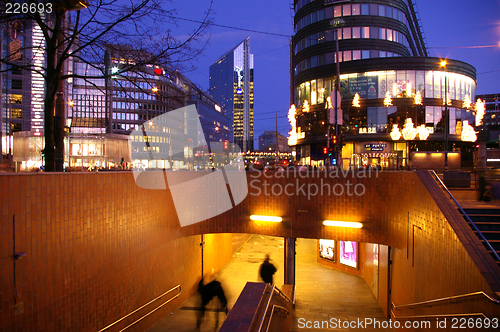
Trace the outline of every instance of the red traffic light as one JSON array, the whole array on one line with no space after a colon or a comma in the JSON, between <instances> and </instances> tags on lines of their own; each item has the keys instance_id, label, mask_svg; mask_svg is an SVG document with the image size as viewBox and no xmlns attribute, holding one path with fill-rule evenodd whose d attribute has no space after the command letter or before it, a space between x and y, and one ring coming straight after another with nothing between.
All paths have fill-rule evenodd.
<instances>
[{"instance_id":1,"label":"red traffic light","mask_svg":"<svg viewBox=\"0 0 500 332\"><path fill-rule=\"evenodd\" d=\"M332 143L335 144L337 143L337 138L335 134L333 137L332 135Z\"/></svg>"},{"instance_id":2,"label":"red traffic light","mask_svg":"<svg viewBox=\"0 0 500 332\"><path fill-rule=\"evenodd\" d=\"M327 151L328 153L326 146L323 151L325 151L322 153L327 154Z\"/></svg>"}]
</instances>

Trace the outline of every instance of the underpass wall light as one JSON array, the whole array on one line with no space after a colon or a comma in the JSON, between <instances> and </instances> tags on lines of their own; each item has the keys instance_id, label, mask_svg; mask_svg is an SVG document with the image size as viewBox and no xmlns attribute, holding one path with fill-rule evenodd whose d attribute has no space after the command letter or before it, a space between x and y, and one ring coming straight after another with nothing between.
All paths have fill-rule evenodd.
<instances>
[{"instance_id":1,"label":"underpass wall light","mask_svg":"<svg viewBox=\"0 0 500 332\"><path fill-rule=\"evenodd\" d=\"M359 222L352 222L340 221L324 220L323 223L323 225L328 226L338 227L357 228L362 228L363 226L363 224Z\"/></svg>"},{"instance_id":2,"label":"underpass wall light","mask_svg":"<svg viewBox=\"0 0 500 332\"><path fill-rule=\"evenodd\" d=\"M256 221L276 222L282 222L282 218L281 217L273 216L254 215L251 215L250 218L251 220Z\"/></svg>"}]
</instances>

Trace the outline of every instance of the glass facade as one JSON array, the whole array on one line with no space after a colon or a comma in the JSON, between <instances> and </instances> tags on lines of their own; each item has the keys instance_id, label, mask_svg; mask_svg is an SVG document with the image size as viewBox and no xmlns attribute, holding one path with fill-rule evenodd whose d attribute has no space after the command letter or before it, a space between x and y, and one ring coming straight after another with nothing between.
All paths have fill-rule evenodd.
<instances>
[{"instance_id":1,"label":"glass facade","mask_svg":"<svg viewBox=\"0 0 500 332\"><path fill-rule=\"evenodd\" d=\"M449 138L447 151L460 152L462 161L469 164L472 159L472 144L459 141L464 121L473 122L474 114L462 108L462 101L467 98L475 101L475 68L460 61L448 60L447 68L439 67L440 59L427 57L428 53L419 23L415 22L411 3L399 0L371 3L325 0L319 1L295 0L295 37L293 41L294 91L293 99L296 109L297 143L294 148L298 162L313 165L338 162L341 167L397 169L410 167L412 153L418 151L445 151L445 136ZM339 84L341 103L340 109L334 118L327 102L335 87L335 63L340 67ZM390 133L397 126L401 131L410 120L414 127L419 127L419 135L416 142L409 139L393 140ZM328 132L341 140L343 146L336 146L337 150L325 153ZM339 55L337 60L335 47L338 32ZM415 106L414 97L421 94L421 103ZM355 95L360 105L352 106ZM444 100L447 96L447 107Z\"/></svg>"},{"instance_id":2,"label":"glass facade","mask_svg":"<svg viewBox=\"0 0 500 332\"><path fill-rule=\"evenodd\" d=\"M387 91L391 93L391 98L405 98L414 96L419 90L423 98L444 98L445 92L445 76L449 99L462 101L467 95L471 100L475 100L475 92L476 82L471 78L461 74L440 71L398 70L396 71L384 71L344 74L340 76L340 89L342 100L352 99L357 92L361 98L368 99L375 99L384 98ZM310 105L315 105L324 103L325 98L329 96L331 92L335 77L326 77L304 82L298 85L295 90L295 106L301 106L306 99Z\"/></svg>"},{"instance_id":3,"label":"glass facade","mask_svg":"<svg viewBox=\"0 0 500 332\"><path fill-rule=\"evenodd\" d=\"M233 122L234 143L238 144L243 151L253 151L253 137L254 133L253 124L254 100L253 56L250 52L250 40L248 38L221 56L210 68L210 87L213 98L222 105L226 112L226 114Z\"/></svg>"}]
</instances>

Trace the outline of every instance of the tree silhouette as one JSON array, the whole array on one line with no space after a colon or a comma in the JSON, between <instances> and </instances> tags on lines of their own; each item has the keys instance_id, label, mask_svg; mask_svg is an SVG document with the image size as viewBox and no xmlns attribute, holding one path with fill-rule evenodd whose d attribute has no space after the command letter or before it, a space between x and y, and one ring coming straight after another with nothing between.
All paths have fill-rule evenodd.
<instances>
[{"instance_id":1,"label":"tree silhouette","mask_svg":"<svg viewBox=\"0 0 500 332\"><path fill-rule=\"evenodd\" d=\"M39 29L43 35L41 44L35 45L24 37L20 49L9 48L0 55L0 71L24 70L36 73L43 77L45 92L43 103L45 148L45 170L49 172L54 171L62 171L62 163L56 164L56 146L62 146L63 135L57 126L56 97L61 90L61 83L71 78L81 78L88 81L110 77L114 75L123 75L130 71L139 72L146 64L179 68L188 63L202 52L207 42L198 44L211 22L211 1L207 6L203 22L185 36L182 40L174 37L170 27L176 24L175 11L168 0L37 0L9 1L9 3L17 2L19 10L15 11L16 7L7 7L6 1L1 0L0 25L4 26L0 40L4 39L6 45L15 40L17 35L23 36L21 29ZM119 51L125 48L129 50L129 56L133 56L134 60L120 66L119 72L112 73L105 71L103 65L108 51ZM77 75L64 66L73 62L84 62L102 71L99 77ZM36 62L33 54L43 51L44 56L43 66Z\"/></svg>"}]
</instances>

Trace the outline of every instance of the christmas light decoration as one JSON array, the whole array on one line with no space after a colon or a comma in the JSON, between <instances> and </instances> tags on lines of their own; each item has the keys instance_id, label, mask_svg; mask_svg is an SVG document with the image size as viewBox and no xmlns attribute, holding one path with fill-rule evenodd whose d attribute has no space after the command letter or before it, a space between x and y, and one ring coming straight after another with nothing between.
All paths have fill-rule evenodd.
<instances>
[{"instance_id":1,"label":"christmas light decoration","mask_svg":"<svg viewBox=\"0 0 500 332\"><path fill-rule=\"evenodd\" d=\"M414 140L417 134L417 130L414 126L411 118L407 118L405 122L404 127L402 131L403 136L405 140Z\"/></svg>"},{"instance_id":2,"label":"christmas light decoration","mask_svg":"<svg viewBox=\"0 0 500 332\"><path fill-rule=\"evenodd\" d=\"M393 105L392 103L392 99L391 95L389 91L387 91L385 95L384 102L384 106L388 107Z\"/></svg>"},{"instance_id":3,"label":"christmas light decoration","mask_svg":"<svg viewBox=\"0 0 500 332\"><path fill-rule=\"evenodd\" d=\"M353 107L360 107L360 97L358 93L356 93L353 99L352 104Z\"/></svg>"},{"instance_id":4,"label":"christmas light decoration","mask_svg":"<svg viewBox=\"0 0 500 332\"><path fill-rule=\"evenodd\" d=\"M393 128L390 134L392 140L399 140L401 136L401 133L399 129L397 124L395 124L394 123Z\"/></svg>"},{"instance_id":5,"label":"christmas light decoration","mask_svg":"<svg viewBox=\"0 0 500 332\"><path fill-rule=\"evenodd\" d=\"M425 140L427 139L429 135L429 131L427 129L424 124L421 125L417 127L417 131L420 140Z\"/></svg>"}]
</instances>

